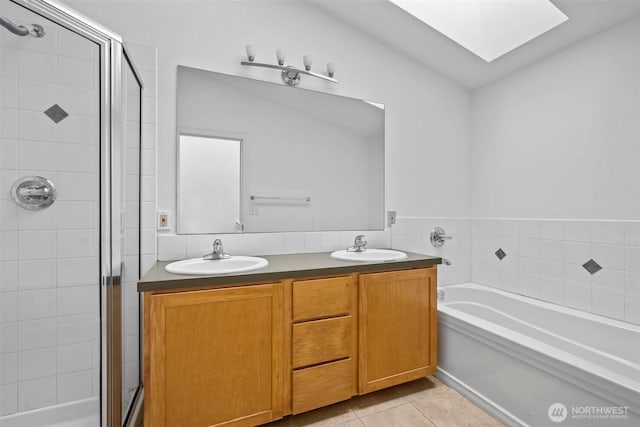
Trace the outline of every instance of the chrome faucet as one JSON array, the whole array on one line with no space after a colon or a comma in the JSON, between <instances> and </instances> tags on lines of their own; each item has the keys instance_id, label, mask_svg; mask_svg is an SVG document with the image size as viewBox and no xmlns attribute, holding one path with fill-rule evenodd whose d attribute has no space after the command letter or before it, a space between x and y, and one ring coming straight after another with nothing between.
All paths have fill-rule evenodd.
<instances>
[{"instance_id":1,"label":"chrome faucet","mask_svg":"<svg viewBox=\"0 0 640 427\"><path fill-rule=\"evenodd\" d=\"M224 253L223 245L221 239L215 239L213 243L213 246L212 253L208 254L203 257L203 259L208 260L216 260L230 258L230 255Z\"/></svg>"},{"instance_id":2,"label":"chrome faucet","mask_svg":"<svg viewBox=\"0 0 640 427\"><path fill-rule=\"evenodd\" d=\"M357 235L355 238L353 246L350 247L346 249L349 252L362 252L366 251L366 249L367 241L366 241L362 239L366 236L364 235Z\"/></svg>"}]
</instances>

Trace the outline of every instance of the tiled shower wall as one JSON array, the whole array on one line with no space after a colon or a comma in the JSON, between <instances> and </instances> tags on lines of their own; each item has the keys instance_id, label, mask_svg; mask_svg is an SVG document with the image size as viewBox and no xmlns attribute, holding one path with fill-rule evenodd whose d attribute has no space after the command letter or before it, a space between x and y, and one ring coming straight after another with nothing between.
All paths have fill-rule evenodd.
<instances>
[{"instance_id":1,"label":"tiled shower wall","mask_svg":"<svg viewBox=\"0 0 640 427\"><path fill-rule=\"evenodd\" d=\"M99 218L98 203L98 65L97 46L74 34L7 2L2 2L2 14L17 23L41 23L48 31L43 39L19 38L5 31L0 32L0 315L0 416L92 397L99 396L100 377L98 255ZM143 102L141 252L141 270L146 271L156 260L155 216L156 206L156 48L130 43L129 51L144 81ZM33 174L44 176L56 183L59 199L45 211L31 212L20 209L10 200L9 189L17 177ZM125 353L126 387L132 387L139 377L133 372L138 363L136 316L132 305L137 299L136 285L138 268L126 272L124 292L126 331L131 333L124 345L135 350ZM51 118L43 113L56 104L67 114Z\"/></svg>"},{"instance_id":2,"label":"tiled shower wall","mask_svg":"<svg viewBox=\"0 0 640 427\"><path fill-rule=\"evenodd\" d=\"M0 261L0 416L18 412L97 396L99 392L99 263L98 259L99 201L98 60L98 49L96 45L11 3L2 2L2 15L22 24L41 23L47 30L46 36L40 39L30 37L20 38L6 31L0 32L0 78ZM35 212L18 208L10 198L9 191L15 179L28 175L41 175L53 181L58 191L57 201L46 210ZM62 113L58 115L45 114L52 109Z\"/></svg>"},{"instance_id":3,"label":"tiled shower wall","mask_svg":"<svg viewBox=\"0 0 640 427\"><path fill-rule=\"evenodd\" d=\"M620 320L640 324L640 222L610 221L492 219L472 219L472 281L539 299ZM500 249L506 254L500 259L495 253ZM587 264L592 259L596 264Z\"/></svg>"}]
</instances>

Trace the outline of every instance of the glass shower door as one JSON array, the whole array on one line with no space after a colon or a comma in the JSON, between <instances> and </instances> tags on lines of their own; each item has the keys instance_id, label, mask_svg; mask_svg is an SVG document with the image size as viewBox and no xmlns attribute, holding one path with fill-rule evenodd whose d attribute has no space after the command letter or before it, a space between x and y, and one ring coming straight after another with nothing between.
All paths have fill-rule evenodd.
<instances>
[{"instance_id":1,"label":"glass shower door","mask_svg":"<svg viewBox=\"0 0 640 427\"><path fill-rule=\"evenodd\" d=\"M127 165L122 170L122 205L125 212L123 224L121 225L123 252L121 306L122 310L122 346L123 350L122 373L122 418L124 422L130 414L133 404L141 384L140 362L141 358L141 313L140 296L137 290L137 282L140 276L141 237L140 233L141 195L140 181L141 177L141 84L134 73L126 54L122 66L123 119L125 123L123 135L122 165Z\"/></svg>"},{"instance_id":2,"label":"glass shower door","mask_svg":"<svg viewBox=\"0 0 640 427\"><path fill-rule=\"evenodd\" d=\"M100 110L101 94L99 45L13 2L2 0L0 4L0 16L31 31L26 35L15 34L0 26L0 402L0 424L12 422L34 425L63 425L71 421L79 421L86 425L100 425L101 360L100 287L101 278L100 157ZM42 34L34 34L34 24L41 26Z\"/></svg>"}]
</instances>

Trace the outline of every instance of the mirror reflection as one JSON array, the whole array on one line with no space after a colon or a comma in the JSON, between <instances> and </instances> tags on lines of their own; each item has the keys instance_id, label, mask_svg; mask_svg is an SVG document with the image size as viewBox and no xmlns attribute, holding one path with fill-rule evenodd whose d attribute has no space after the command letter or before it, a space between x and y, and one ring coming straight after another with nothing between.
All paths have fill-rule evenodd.
<instances>
[{"instance_id":1,"label":"mirror reflection","mask_svg":"<svg viewBox=\"0 0 640 427\"><path fill-rule=\"evenodd\" d=\"M184 234L205 233L215 230L221 233L236 232L241 225L240 205L241 155L241 140L224 138L215 136L197 136L180 133L179 138L178 200L179 232Z\"/></svg>"},{"instance_id":2,"label":"mirror reflection","mask_svg":"<svg viewBox=\"0 0 640 427\"><path fill-rule=\"evenodd\" d=\"M177 109L179 155L178 216L179 233L221 233L237 231L258 232L354 230L384 229L384 109L382 105L344 97L180 66L178 70ZM241 141L241 156L238 142L238 163L233 163L214 147L227 146L233 141ZM194 140L198 141L200 153L185 153Z\"/></svg>"}]
</instances>

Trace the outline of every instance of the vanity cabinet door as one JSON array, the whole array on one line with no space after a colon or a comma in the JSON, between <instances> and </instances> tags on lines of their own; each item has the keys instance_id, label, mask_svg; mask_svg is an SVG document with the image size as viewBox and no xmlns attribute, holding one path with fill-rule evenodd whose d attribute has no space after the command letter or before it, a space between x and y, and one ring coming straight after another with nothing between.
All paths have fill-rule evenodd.
<instances>
[{"instance_id":1,"label":"vanity cabinet door","mask_svg":"<svg viewBox=\"0 0 640 427\"><path fill-rule=\"evenodd\" d=\"M145 349L148 353L145 368L145 426L253 426L283 417L283 286L279 283L199 291L151 295L146 296Z\"/></svg>"},{"instance_id":2,"label":"vanity cabinet door","mask_svg":"<svg viewBox=\"0 0 640 427\"><path fill-rule=\"evenodd\" d=\"M359 284L359 393L363 394L426 376L435 371L437 362L437 339L436 268L427 268L360 275Z\"/></svg>"}]
</instances>

